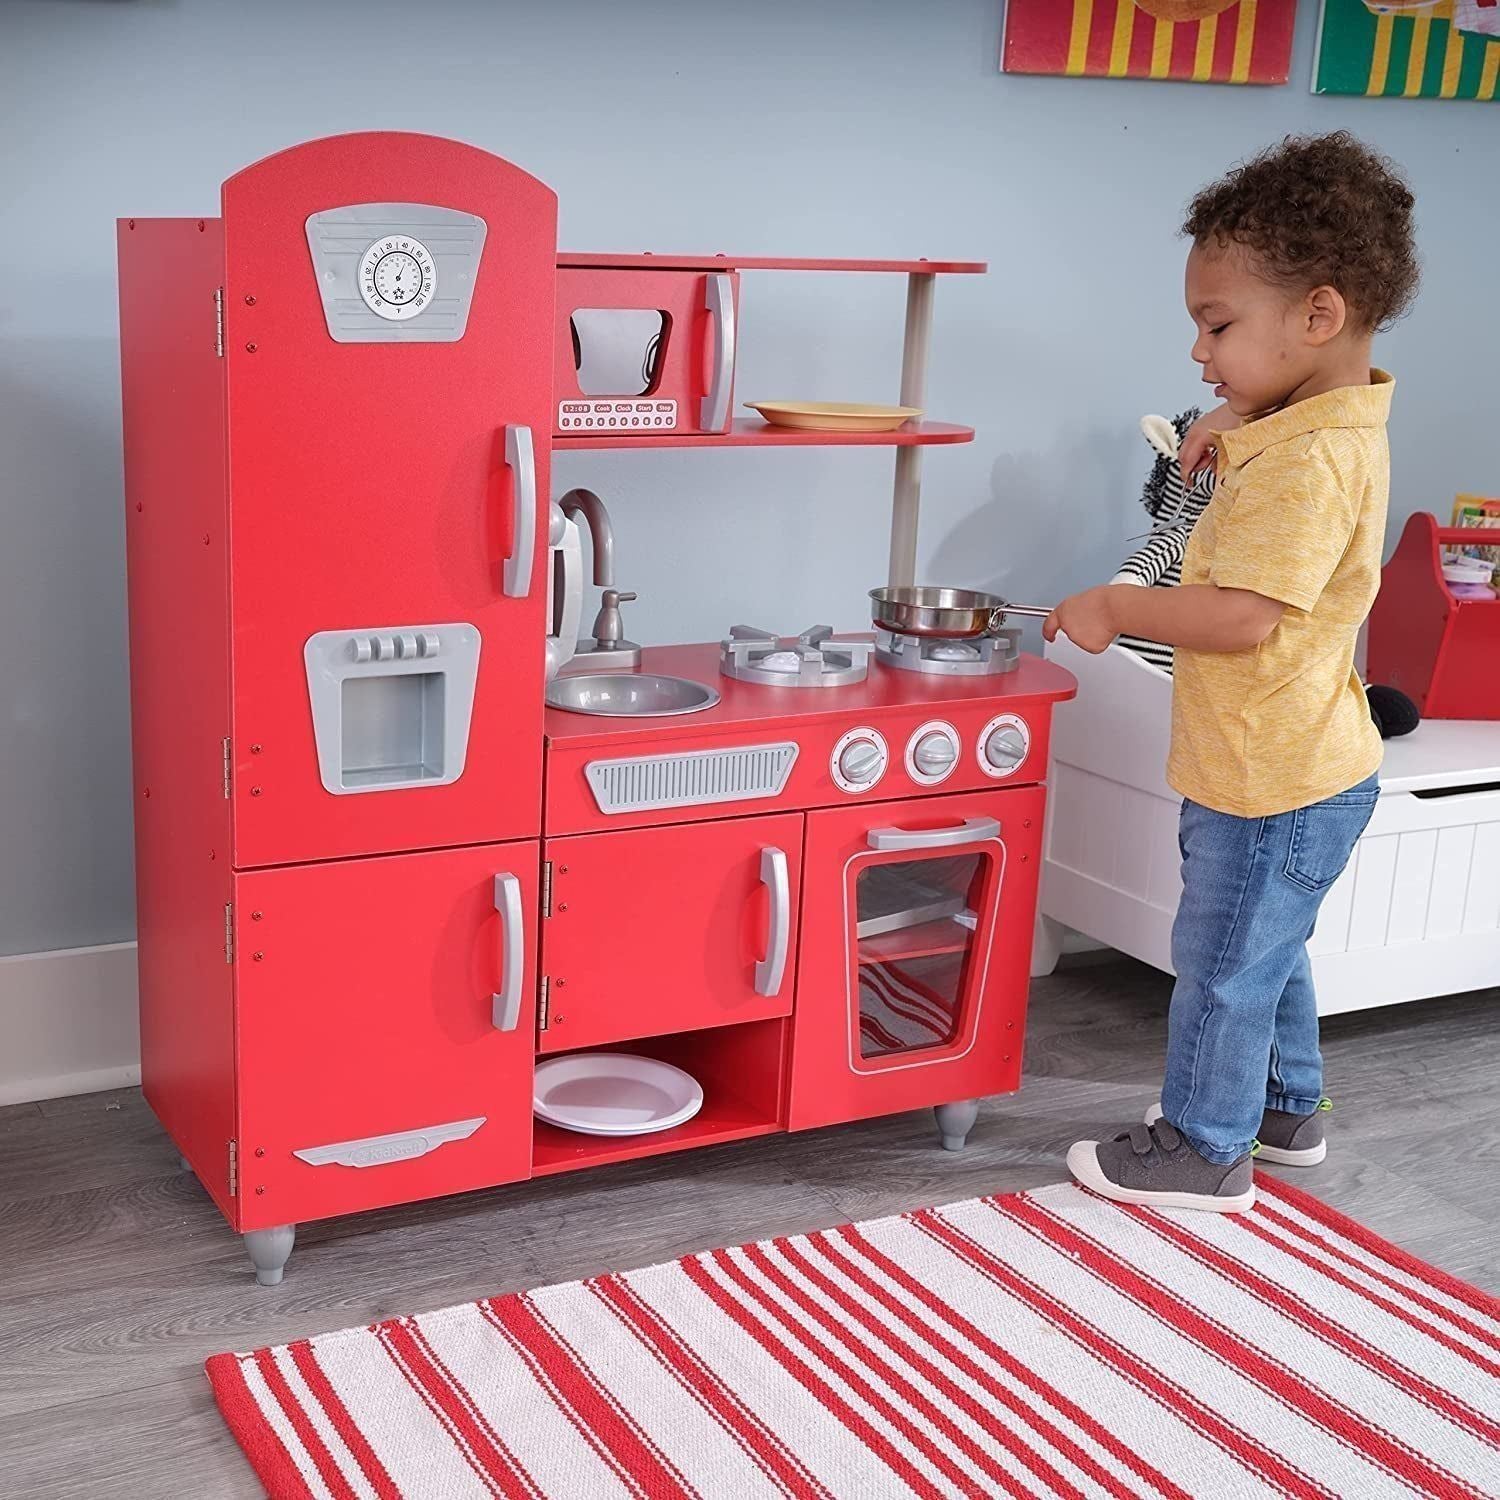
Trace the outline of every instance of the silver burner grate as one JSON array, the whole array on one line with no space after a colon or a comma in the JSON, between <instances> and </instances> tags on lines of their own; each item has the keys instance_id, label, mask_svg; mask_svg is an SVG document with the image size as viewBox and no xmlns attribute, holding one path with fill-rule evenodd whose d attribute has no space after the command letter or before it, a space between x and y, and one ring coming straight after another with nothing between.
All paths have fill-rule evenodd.
<instances>
[{"instance_id":1,"label":"silver burner grate","mask_svg":"<svg viewBox=\"0 0 1500 1500\"><path fill-rule=\"evenodd\" d=\"M733 679L768 686L811 689L843 687L866 679L872 642L835 637L830 626L818 626L804 631L793 640L784 640L773 633L754 627L735 625L721 645L720 674Z\"/></svg>"},{"instance_id":2,"label":"silver burner grate","mask_svg":"<svg viewBox=\"0 0 1500 1500\"><path fill-rule=\"evenodd\" d=\"M982 676L1013 672L1019 663L1021 631L1016 628L1005 628L993 633L967 639L908 636L878 630L874 656L883 666L929 674L955 676Z\"/></svg>"}]
</instances>

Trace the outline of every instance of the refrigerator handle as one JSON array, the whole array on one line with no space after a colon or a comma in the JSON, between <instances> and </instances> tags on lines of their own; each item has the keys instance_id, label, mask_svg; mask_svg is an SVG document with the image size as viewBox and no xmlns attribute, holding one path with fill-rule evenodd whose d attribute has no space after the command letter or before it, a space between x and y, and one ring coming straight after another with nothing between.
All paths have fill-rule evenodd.
<instances>
[{"instance_id":1,"label":"refrigerator handle","mask_svg":"<svg viewBox=\"0 0 1500 1500\"><path fill-rule=\"evenodd\" d=\"M525 946L521 886L518 877L505 873L494 876L493 905L500 918L500 928L503 950L501 957L501 989L492 995L492 1024L499 1031L514 1031L518 1027L523 989Z\"/></svg>"},{"instance_id":2,"label":"refrigerator handle","mask_svg":"<svg viewBox=\"0 0 1500 1500\"><path fill-rule=\"evenodd\" d=\"M536 465L532 430L527 425L506 425L505 430L505 463L512 470L514 510L513 548L504 565L503 592L508 597L525 598L529 594L536 548L537 506Z\"/></svg>"},{"instance_id":3,"label":"refrigerator handle","mask_svg":"<svg viewBox=\"0 0 1500 1500\"><path fill-rule=\"evenodd\" d=\"M711 273L706 276L705 303L713 327L714 347L714 362L709 392L700 402L700 428L708 432L721 432L727 429L735 363L736 325L732 276L727 273Z\"/></svg>"},{"instance_id":4,"label":"refrigerator handle","mask_svg":"<svg viewBox=\"0 0 1500 1500\"><path fill-rule=\"evenodd\" d=\"M866 837L870 849L884 851L898 851L920 849L946 848L994 840L1001 835L1001 822L990 817L969 818L959 825L935 830L906 830L892 827L871 829Z\"/></svg>"},{"instance_id":5,"label":"refrigerator handle","mask_svg":"<svg viewBox=\"0 0 1500 1500\"><path fill-rule=\"evenodd\" d=\"M761 850L760 879L767 887L770 897L766 958L756 963L754 988L758 995L775 998L781 990L789 952L791 923L790 883L787 857L783 849L766 847Z\"/></svg>"}]
</instances>

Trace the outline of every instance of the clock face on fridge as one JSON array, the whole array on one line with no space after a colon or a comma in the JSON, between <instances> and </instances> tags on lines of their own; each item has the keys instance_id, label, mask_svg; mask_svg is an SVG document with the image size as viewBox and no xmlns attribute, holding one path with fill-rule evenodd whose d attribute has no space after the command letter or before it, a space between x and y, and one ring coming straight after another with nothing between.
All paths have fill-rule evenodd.
<instances>
[{"instance_id":1,"label":"clock face on fridge","mask_svg":"<svg viewBox=\"0 0 1500 1500\"><path fill-rule=\"evenodd\" d=\"M358 283L363 302L378 316L389 321L403 321L417 316L431 304L437 286L437 271L432 255L420 241L406 235L392 235L376 241L365 251L359 266Z\"/></svg>"}]
</instances>

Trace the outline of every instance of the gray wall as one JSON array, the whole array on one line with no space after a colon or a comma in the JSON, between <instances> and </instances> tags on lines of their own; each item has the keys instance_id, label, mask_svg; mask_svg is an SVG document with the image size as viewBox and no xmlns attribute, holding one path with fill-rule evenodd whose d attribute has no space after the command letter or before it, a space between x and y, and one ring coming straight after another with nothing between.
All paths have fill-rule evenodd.
<instances>
[{"instance_id":1,"label":"gray wall","mask_svg":"<svg viewBox=\"0 0 1500 1500\"><path fill-rule=\"evenodd\" d=\"M1394 421L1394 517L1500 481L1495 411L1498 109L1471 104L1316 99L1307 92L1317 4L1304 0L1290 87L1268 90L1002 77L996 69L1001 0L814 0L484 3L479 0L4 0L0 23L0 954L127 939L133 925L113 221L117 215L214 214L220 180L246 162L300 139L366 127L415 129L467 139L519 161L559 191L564 248L988 258L991 275L939 284L929 409L980 429L974 445L927 453L921 573L1042 601L1110 574L1142 521L1135 500L1145 460L1136 418L1198 400L1174 226L1193 187L1283 131L1349 125L1406 164L1419 195L1428 285L1415 313L1380 349L1401 380ZM684 453L561 457L556 480L597 486L615 509L621 584L641 592L629 623L645 641L715 638L736 618L790 630L819 621L860 627L864 589L883 580L891 461L881 452ZM899 279L761 276L747 282L739 396L895 399L902 317Z\"/></svg>"}]
</instances>

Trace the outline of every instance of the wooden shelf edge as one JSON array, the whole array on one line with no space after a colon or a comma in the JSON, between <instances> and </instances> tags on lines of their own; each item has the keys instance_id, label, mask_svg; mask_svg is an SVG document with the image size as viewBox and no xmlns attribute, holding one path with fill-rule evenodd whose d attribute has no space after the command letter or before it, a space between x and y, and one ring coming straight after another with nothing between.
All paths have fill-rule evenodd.
<instances>
[{"instance_id":1,"label":"wooden shelf edge","mask_svg":"<svg viewBox=\"0 0 1500 1500\"><path fill-rule=\"evenodd\" d=\"M974 440L974 428L962 425L927 421L906 424L889 432L863 433L805 430L772 426L756 418L737 418L727 434L661 434L647 433L553 434L553 451L621 451L633 448L743 447L879 447L957 444Z\"/></svg>"}]
</instances>

